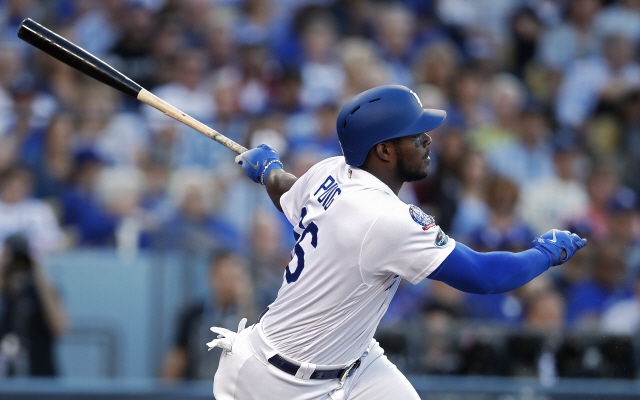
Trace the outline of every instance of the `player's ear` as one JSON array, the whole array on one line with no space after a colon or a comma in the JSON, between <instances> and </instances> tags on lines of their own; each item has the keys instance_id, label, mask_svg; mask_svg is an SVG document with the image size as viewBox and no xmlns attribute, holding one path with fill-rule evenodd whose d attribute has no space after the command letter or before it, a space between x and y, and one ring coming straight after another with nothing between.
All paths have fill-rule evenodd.
<instances>
[{"instance_id":1,"label":"player's ear","mask_svg":"<svg viewBox=\"0 0 640 400\"><path fill-rule=\"evenodd\" d=\"M385 141L377 144L374 148L376 155L383 161L387 162L391 162L395 156L395 150L389 141Z\"/></svg>"}]
</instances>

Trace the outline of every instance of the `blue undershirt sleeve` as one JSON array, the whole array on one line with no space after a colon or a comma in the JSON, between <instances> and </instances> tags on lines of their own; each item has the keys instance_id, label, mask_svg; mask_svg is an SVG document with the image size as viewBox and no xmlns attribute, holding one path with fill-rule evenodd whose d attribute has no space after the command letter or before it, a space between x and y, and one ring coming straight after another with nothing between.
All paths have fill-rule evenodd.
<instances>
[{"instance_id":1,"label":"blue undershirt sleeve","mask_svg":"<svg viewBox=\"0 0 640 400\"><path fill-rule=\"evenodd\" d=\"M428 278L441 281L455 288L468 293L487 294L507 292L515 289L527 283L548 269L551 265L551 259L540 250L533 248L519 253L499 252L479 253L458 242L452 252Z\"/></svg>"}]
</instances>

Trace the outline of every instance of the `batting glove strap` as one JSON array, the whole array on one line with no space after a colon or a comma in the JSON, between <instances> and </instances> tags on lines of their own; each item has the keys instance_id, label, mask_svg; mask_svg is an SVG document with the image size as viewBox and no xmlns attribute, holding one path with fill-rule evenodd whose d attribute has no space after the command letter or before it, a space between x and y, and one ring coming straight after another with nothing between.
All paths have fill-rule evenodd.
<instances>
[{"instance_id":1,"label":"batting glove strap","mask_svg":"<svg viewBox=\"0 0 640 400\"><path fill-rule=\"evenodd\" d=\"M537 238L532 241L531 247L542 251L551 257L552 257L552 265L555 266L563 264L572 257L575 252L587 244L587 239L581 239L579 236L568 231L562 231L554 229ZM562 258L562 250L566 250L566 257Z\"/></svg>"},{"instance_id":2,"label":"batting glove strap","mask_svg":"<svg viewBox=\"0 0 640 400\"><path fill-rule=\"evenodd\" d=\"M256 148L246 151L235 158L236 162L241 165L250 179L257 183L264 184L264 180L272 169L282 169L283 167L278 154L270 146L263 144Z\"/></svg>"},{"instance_id":3,"label":"batting glove strap","mask_svg":"<svg viewBox=\"0 0 640 400\"><path fill-rule=\"evenodd\" d=\"M543 254L544 256L548 258L549 262L548 266L555 266L556 264L556 256L548 250L540 246L534 246L532 242L532 249L536 250Z\"/></svg>"}]
</instances>

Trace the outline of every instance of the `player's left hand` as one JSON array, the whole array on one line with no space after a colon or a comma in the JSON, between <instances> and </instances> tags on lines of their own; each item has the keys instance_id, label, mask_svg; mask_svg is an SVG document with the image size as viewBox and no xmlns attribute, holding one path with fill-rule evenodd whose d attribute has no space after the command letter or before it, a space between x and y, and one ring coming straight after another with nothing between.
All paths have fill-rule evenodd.
<instances>
[{"instance_id":1,"label":"player's left hand","mask_svg":"<svg viewBox=\"0 0 640 400\"><path fill-rule=\"evenodd\" d=\"M265 144L262 144L256 148L247 151L239 155L234 160L244 168L246 175L254 181L254 182L263 184L269 172L275 169L283 169L278 153L269 146Z\"/></svg>"},{"instance_id":2,"label":"player's left hand","mask_svg":"<svg viewBox=\"0 0 640 400\"><path fill-rule=\"evenodd\" d=\"M209 351L216 347L219 347L229 352L231 352L233 344L238 334L244 330L247 322L247 318L243 318L239 323L237 332L232 331L224 328L218 327L211 327L210 330L215 333L219 333L218 338L205 344L209 347L208 351Z\"/></svg>"},{"instance_id":3,"label":"player's left hand","mask_svg":"<svg viewBox=\"0 0 640 400\"><path fill-rule=\"evenodd\" d=\"M553 266L564 264L569 259L581 248L587 245L587 240L581 238L577 235L568 231L561 231L556 229L552 229L539 237L536 237L532 242L531 247L536 248L551 256Z\"/></svg>"}]
</instances>

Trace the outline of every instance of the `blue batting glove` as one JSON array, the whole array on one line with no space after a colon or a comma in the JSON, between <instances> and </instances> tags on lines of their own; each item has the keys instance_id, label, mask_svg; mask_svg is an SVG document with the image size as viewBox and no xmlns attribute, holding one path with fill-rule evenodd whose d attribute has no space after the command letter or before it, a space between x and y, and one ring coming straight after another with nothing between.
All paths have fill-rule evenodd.
<instances>
[{"instance_id":1,"label":"blue batting glove","mask_svg":"<svg viewBox=\"0 0 640 400\"><path fill-rule=\"evenodd\" d=\"M275 169L282 169L283 167L278 154L269 146L265 144L262 144L256 148L247 151L239 155L234 160L243 167L248 177L257 183L263 184L269 172Z\"/></svg>"},{"instance_id":2,"label":"blue batting glove","mask_svg":"<svg viewBox=\"0 0 640 400\"><path fill-rule=\"evenodd\" d=\"M574 253L587 244L587 240L581 238L577 235L568 231L562 231L555 229L553 229L539 237L537 237L532 241L531 248L537 248L550 257L551 262L553 266L564 264L569 259L573 256ZM562 255L563 249L567 254Z\"/></svg>"}]
</instances>

